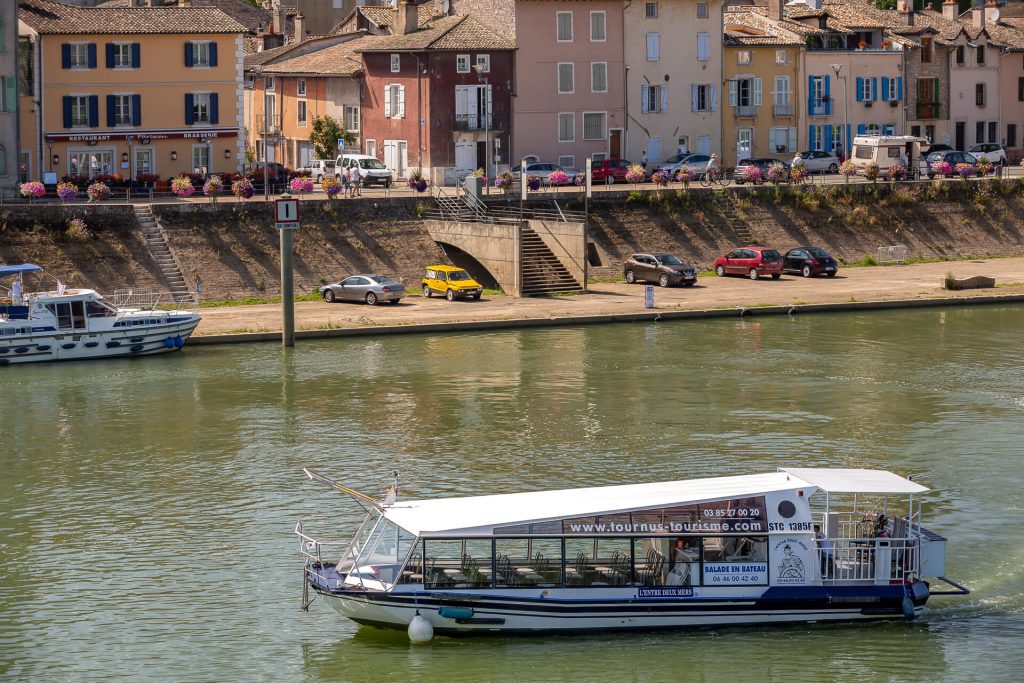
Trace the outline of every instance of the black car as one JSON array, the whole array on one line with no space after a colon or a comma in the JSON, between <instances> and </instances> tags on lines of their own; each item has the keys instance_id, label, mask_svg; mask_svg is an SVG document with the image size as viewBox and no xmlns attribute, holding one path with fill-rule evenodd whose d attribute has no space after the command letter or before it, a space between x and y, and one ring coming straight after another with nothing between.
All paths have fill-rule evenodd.
<instances>
[{"instance_id":1,"label":"black car","mask_svg":"<svg viewBox=\"0 0 1024 683\"><path fill-rule=\"evenodd\" d=\"M962 163L969 164L977 168L977 158L970 153L953 150L945 150L947 151L929 152L925 158L926 163L928 168L927 172L929 179L933 179L937 175L933 169L935 165L943 161L947 162L950 166L955 168L957 164Z\"/></svg>"},{"instance_id":2,"label":"black car","mask_svg":"<svg viewBox=\"0 0 1024 683\"><path fill-rule=\"evenodd\" d=\"M800 273L804 277L810 277L824 273L829 277L834 277L838 269L837 261L828 253L819 247L802 246L794 248L788 251L783 258L783 272Z\"/></svg>"},{"instance_id":3,"label":"black car","mask_svg":"<svg viewBox=\"0 0 1024 683\"><path fill-rule=\"evenodd\" d=\"M657 282L662 288L675 285L692 286L696 283L696 269L688 265L673 255L665 253L655 253L645 254L641 253L633 255L624 262L624 275L626 282L632 284L638 281Z\"/></svg>"},{"instance_id":4,"label":"black car","mask_svg":"<svg viewBox=\"0 0 1024 683\"><path fill-rule=\"evenodd\" d=\"M930 154L934 152L949 151L956 151L951 145L945 144L939 143L941 144L934 144L930 146L926 154Z\"/></svg>"}]
</instances>

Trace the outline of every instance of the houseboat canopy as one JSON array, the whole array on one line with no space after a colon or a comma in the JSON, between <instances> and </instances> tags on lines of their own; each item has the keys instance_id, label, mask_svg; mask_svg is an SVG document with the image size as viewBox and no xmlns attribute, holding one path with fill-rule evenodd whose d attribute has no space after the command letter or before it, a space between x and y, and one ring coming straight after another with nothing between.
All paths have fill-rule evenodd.
<instances>
[{"instance_id":1,"label":"houseboat canopy","mask_svg":"<svg viewBox=\"0 0 1024 683\"><path fill-rule=\"evenodd\" d=\"M715 500L748 498L774 493L799 490L806 496L812 495L816 487L801 478L781 471L773 473L652 483L440 499L399 501L385 509L385 517L413 534L474 535L493 533L495 527L682 506Z\"/></svg>"},{"instance_id":2,"label":"houseboat canopy","mask_svg":"<svg viewBox=\"0 0 1024 683\"><path fill-rule=\"evenodd\" d=\"M780 472L784 472L800 479L817 488L830 493L897 494L913 494L927 492L928 488L891 472L881 470L818 468L780 468Z\"/></svg>"},{"instance_id":3,"label":"houseboat canopy","mask_svg":"<svg viewBox=\"0 0 1024 683\"><path fill-rule=\"evenodd\" d=\"M0 265L0 276L8 276L26 273L39 272L43 270L43 268L35 264L27 264L4 265Z\"/></svg>"}]
</instances>

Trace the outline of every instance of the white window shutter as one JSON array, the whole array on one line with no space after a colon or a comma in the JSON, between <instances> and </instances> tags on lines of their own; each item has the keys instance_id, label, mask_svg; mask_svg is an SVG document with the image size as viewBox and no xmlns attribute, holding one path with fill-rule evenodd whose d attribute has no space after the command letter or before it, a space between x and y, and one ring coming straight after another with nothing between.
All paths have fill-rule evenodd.
<instances>
[{"instance_id":1,"label":"white window shutter","mask_svg":"<svg viewBox=\"0 0 1024 683\"><path fill-rule=\"evenodd\" d=\"M405 118L405 89L404 85L400 85L398 89L398 118Z\"/></svg>"},{"instance_id":2,"label":"white window shutter","mask_svg":"<svg viewBox=\"0 0 1024 683\"><path fill-rule=\"evenodd\" d=\"M660 112L666 112L668 108L668 90L666 85L660 87L661 95Z\"/></svg>"},{"instance_id":3,"label":"white window shutter","mask_svg":"<svg viewBox=\"0 0 1024 683\"><path fill-rule=\"evenodd\" d=\"M469 112L469 86L456 86L455 91L456 101L455 99L456 112L456 116L467 116Z\"/></svg>"},{"instance_id":4,"label":"white window shutter","mask_svg":"<svg viewBox=\"0 0 1024 683\"><path fill-rule=\"evenodd\" d=\"M699 91L697 85L691 85L691 112L698 112L699 96Z\"/></svg>"},{"instance_id":5,"label":"white window shutter","mask_svg":"<svg viewBox=\"0 0 1024 683\"><path fill-rule=\"evenodd\" d=\"M717 96L717 86L712 85L709 86L710 94L710 109L712 112L717 111L717 103L718 105Z\"/></svg>"},{"instance_id":6,"label":"white window shutter","mask_svg":"<svg viewBox=\"0 0 1024 683\"><path fill-rule=\"evenodd\" d=\"M641 104L641 109L642 113L648 113L649 109L648 105L649 103L649 94L650 86L645 84L642 85Z\"/></svg>"},{"instance_id":7,"label":"white window shutter","mask_svg":"<svg viewBox=\"0 0 1024 683\"><path fill-rule=\"evenodd\" d=\"M384 114L386 118L390 118L392 115L391 88L391 85L387 84L389 85L385 85L384 96Z\"/></svg>"},{"instance_id":8,"label":"white window shutter","mask_svg":"<svg viewBox=\"0 0 1024 683\"><path fill-rule=\"evenodd\" d=\"M776 128L770 128L769 132L768 151L770 155L776 153Z\"/></svg>"},{"instance_id":9,"label":"white window shutter","mask_svg":"<svg viewBox=\"0 0 1024 683\"><path fill-rule=\"evenodd\" d=\"M797 147L797 131L796 127L790 127L788 141L787 140L788 148L786 151L791 151Z\"/></svg>"},{"instance_id":10,"label":"white window shutter","mask_svg":"<svg viewBox=\"0 0 1024 683\"><path fill-rule=\"evenodd\" d=\"M736 107L738 103L738 82L735 80L728 80L728 89L729 107Z\"/></svg>"},{"instance_id":11,"label":"white window shutter","mask_svg":"<svg viewBox=\"0 0 1024 683\"><path fill-rule=\"evenodd\" d=\"M753 95L752 104L755 106L760 106L762 103L762 78L753 78Z\"/></svg>"}]
</instances>

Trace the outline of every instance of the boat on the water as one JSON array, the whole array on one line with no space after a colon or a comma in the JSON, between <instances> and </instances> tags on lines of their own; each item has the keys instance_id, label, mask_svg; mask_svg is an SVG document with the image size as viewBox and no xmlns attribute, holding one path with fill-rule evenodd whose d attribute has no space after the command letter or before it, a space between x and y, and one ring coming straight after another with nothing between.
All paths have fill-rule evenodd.
<instances>
[{"instance_id":1,"label":"boat on the water","mask_svg":"<svg viewBox=\"0 0 1024 683\"><path fill-rule=\"evenodd\" d=\"M450 635L584 632L792 622L862 621L916 618L932 595L966 594L970 591L945 577L946 539L921 526L921 498L928 488L892 472L866 469L784 468L769 473L654 483L426 500L399 500L397 479L382 502L306 470L307 476L353 496L368 512L349 544L321 542L296 527L305 564L305 585L351 620L376 627L408 629L412 640L427 640L434 634ZM938 581L950 590L933 590Z\"/></svg>"},{"instance_id":2,"label":"boat on the water","mask_svg":"<svg viewBox=\"0 0 1024 683\"><path fill-rule=\"evenodd\" d=\"M14 279L2 290L8 295L0 299L0 366L34 362L152 355L181 349L200 321L199 313L185 308L168 294L142 290L117 290L111 302L92 289L70 289L58 281L55 289L26 293L23 276L42 272L42 268L34 264L0 266L0 283L10 276Z\"/></svg>"}]
</instances>

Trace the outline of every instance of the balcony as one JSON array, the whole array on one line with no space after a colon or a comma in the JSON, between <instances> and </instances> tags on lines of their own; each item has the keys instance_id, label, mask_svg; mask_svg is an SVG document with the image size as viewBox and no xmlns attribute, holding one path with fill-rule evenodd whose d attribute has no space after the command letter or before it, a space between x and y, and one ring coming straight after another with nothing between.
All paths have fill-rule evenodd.
<instances>
[{"instance_id":1,"label":"balcony","mask_svg":"<svg viewBox=\"0 0 1024 683\"><path fill-rule=\"evenodd\" d=\"M773 104L773 115L778 118L791 117L793 116L793 104Z\"/></svg>"},{"instance_id":2,"label":"balcony","mask_svg":"<svg viewBox=\"0 0 1024 683\"><path fill-rule=\"evenodd\" d=\"M940 118L940 104L936 103L918 102L916 106L916 119L935 119Z\"/></svg>"},{"instance_id":3,"label":"balcony","mask_svg":"<svg viewBox=\"0 0 1024 683\"><path fill-rule=\"evenodd\" d=\"M735 113L737 118L756 118L758 107L757 105L739 105L735 107Z\"/></svg>"},{"instance_id":4,"label":"balcony","mask_svg":"<svg viewBox=\"0 0 1024 683\"><path fill-rule=\"evenodd\" d=\"M453 125L453 130L458 131L470 131L503 130L507 127L507 121L503 115L455 114Z\"/></svg>"}]
</instances>

